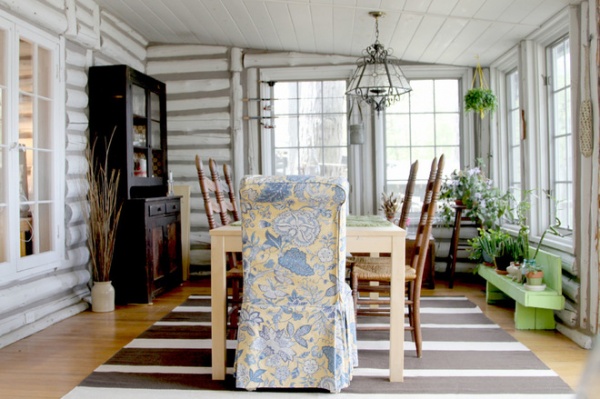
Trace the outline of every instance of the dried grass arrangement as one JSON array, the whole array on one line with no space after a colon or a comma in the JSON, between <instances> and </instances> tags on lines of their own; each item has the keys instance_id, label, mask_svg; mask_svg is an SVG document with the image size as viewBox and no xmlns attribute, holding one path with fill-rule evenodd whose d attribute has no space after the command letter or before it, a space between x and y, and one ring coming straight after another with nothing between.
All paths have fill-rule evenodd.
<instances>
[{"instance_id":1,"label":"dried grass arrangement","mask_svg":"<svg viewBox=\"0 0 600 399\"><path fill-rule=\"evenodd\" d=\"M105 154L104 159L99 159L96 150L96 139L91 148L86 148L86 157L88 162L87 181L89 186L88 197L89 204L88 221L88 227L89 231L87 243L90 251L93 275L93 281L98 282L110 281L110 271L115 247L117 228L123 204L118 202L118 186L120 178L120 171L114 169L109 172L108 167L108 155L115 131L114 129L107 144L105 139Z\"/></svg>"}]
</instances>

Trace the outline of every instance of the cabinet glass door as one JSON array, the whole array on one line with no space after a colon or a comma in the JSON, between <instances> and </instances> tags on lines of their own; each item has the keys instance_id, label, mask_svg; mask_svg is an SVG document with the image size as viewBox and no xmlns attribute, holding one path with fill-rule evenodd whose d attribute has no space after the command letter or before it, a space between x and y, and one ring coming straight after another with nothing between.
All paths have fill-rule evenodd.
<instances>
[{"instance_id":1,"label":"cabinet glass door","mask_svg":"<svg viewBox=\"0 0 600 399\"><path fill-rule=\"evenodd\" d=\"M132 104L133 122L132 141L134 149L133 155L134 171L134 175L137 177L148 177L147 147L148 143L147 132L148 123L146 101L146 90L138 85L132 84Z\"/></svg>"},{"instance_id":2,"label":"cabinet glass door","mask_svg":"<svg viewBox=\"0 0 600 399\"><path fill-rule=\"evenodd\" d=\"M150 145L152 153L152 174L156 177L162 177L163 173L163 156L161 138L161 127L160 104L160 99L158 94L154 92L150 92L150 119L151 141Z\"/></svg>"}]
</instances>

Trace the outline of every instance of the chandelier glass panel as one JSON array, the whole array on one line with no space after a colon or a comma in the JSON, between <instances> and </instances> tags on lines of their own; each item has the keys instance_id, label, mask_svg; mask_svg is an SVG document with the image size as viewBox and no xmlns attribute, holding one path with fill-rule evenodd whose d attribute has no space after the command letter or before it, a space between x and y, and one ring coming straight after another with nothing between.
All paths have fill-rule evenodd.
<instances>
[{"instance_id":1,"label":"chandelier glass panel","mask_svg":"<svg viewBox=\"0 0 600 399\"><path fill-rule=\"evenodd\" d=\"M386 50L379 40L378 18L382 16L383 12L370 12L369 14L375 18L376 24L376 38L375 42L363 51L364 56L357 61L358 66L351 79L346 94L352 96L359 98L372 105L378 113L400 99L401 95L412 90L400 67L400 60L391 55L393 50Z\"/></svg>"}]
</instances>

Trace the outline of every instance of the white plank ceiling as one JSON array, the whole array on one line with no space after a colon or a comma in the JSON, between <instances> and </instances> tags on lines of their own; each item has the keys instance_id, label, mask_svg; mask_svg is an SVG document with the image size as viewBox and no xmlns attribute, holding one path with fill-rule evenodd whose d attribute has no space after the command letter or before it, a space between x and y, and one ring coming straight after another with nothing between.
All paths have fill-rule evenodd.
<instances>
[{"instance_id":1,"label":"white plank ceiling","mask_svg":"<svg viewBox=\"0 0 600 399\"><path fill-rule=\"evenodd\" d=\"M582 0L95 0L102 8L119 17L152 43L218 45L248 49L342 55L359 57L365 47L375 42L375 19L368 15L369 11L383 11L386 15L379 20L379 41L387 48L392 49L395 56L408 63L427 63L474 66L478 58L483 66L488 65L534 31L544 22L570 4L578 4Z\"/></svg>"}]
</instances>

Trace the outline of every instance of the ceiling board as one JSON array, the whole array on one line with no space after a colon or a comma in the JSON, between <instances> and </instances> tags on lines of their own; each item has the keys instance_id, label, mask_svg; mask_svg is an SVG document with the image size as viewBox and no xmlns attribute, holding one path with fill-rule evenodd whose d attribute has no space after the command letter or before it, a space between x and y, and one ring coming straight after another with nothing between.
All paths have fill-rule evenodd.
<instances>
[{"instance_id":1,"label":"ceiling board","mask_svg":"<svg viewBox=\"0 0 600 399\"><path fill-rule=\"evenodd\" d=\"M119 18L151 43L166 44L184 43L223 46L262 51L288 51L360 57L364 49L375 41L375 23L368 11L383 11L387 15L379 20L380 41L385 47L394 49L396 55L407 63L446 63L472 66L476 64L474 52L478 52L483 65L488 65L534 31L545 21L571 4L579 4L579 0L175 0L94 0L105 10Z\"/></svg>"}]
</instances>

